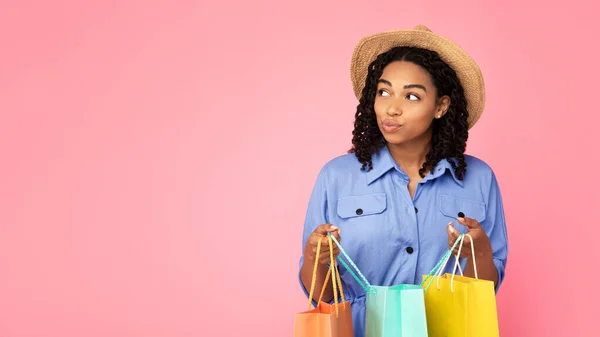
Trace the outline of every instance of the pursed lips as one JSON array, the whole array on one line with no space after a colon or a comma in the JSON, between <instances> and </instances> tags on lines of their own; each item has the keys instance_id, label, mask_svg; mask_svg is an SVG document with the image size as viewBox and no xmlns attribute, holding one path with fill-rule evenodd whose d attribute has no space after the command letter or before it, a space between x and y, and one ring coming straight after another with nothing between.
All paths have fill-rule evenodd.
<instances>
[{"instance_id":1,"label":"pursed lips","mask_svg":"<svg viewBox=\"0 0 600 337\"><path fill-rule=\"evenodd\" d=\"M397 131L399 129L402 127L402 124L392 119L387 119L382 121L382 125L383 131L388 133Z\"/></svg>"}]
</instances>

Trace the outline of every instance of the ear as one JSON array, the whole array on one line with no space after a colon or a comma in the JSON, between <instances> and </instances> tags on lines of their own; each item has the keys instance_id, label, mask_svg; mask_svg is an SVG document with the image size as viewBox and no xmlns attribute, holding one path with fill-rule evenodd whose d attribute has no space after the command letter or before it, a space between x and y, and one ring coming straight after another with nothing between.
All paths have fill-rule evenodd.
<instances>
[{"instance_id":1,"label":"ear","mask_svg":"<svg viewBox=\"0 0 600 337\"><path fill-rule=\"evenodd\" d=\"M450 97L448 96L442 96L438 101L436 108L435 114L435 118L438 119L444 116L448 110L449 107L451 103Z\"/></svg>"}]
</instances>

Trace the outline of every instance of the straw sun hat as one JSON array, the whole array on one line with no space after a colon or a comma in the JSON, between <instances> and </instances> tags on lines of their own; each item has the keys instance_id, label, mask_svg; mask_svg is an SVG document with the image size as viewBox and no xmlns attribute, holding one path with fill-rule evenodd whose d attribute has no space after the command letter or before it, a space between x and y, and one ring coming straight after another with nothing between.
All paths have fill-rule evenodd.
<instances>
[{"instance_id":1,"label":"straw sun hat","mask_svg":"<svg viewBox=\"0 0 600 337\"><path fill-rule=\"evenodd\" d=\"M454 69L464 89L468 112L468 124L470 129L477 122L483 111L485 103L485 88L482 74L477 64L460 46L444 37L432 32L425 26L420 25L411 30L395 30L382 32L366 36L359 41L353 52L351 63L351 78L355 95L358 99L362 96L362 92L368 72L369 65L375 60L378 55L395 47L404 46L417 47L435 51L440 55L441 59Z\"/></svg>"}]
</instances>

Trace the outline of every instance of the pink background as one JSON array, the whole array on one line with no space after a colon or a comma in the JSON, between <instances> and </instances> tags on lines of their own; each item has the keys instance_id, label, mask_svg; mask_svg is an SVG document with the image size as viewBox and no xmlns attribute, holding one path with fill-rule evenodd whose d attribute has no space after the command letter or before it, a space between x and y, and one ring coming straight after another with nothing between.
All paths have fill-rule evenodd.
<instances>
[{"instance_id":1,"label":"pink background","mask_svg":"<svg viewBox=\"0 0 600 337\"><path fill-rule=\"evenodd\" d=\"M348 150L355 104L349 78L349 59L356 41L365 34L395 28L409 28L422 23L463 45L481 65L488 90L488 103L483 117L471 133L468 151L490 163L497 173L504 196L511 248L506 279L497 299L502 336L598 336L597 307L599 300L597 274L599 237L597 160L598 114L598 19L592 2L504 1L293 1L4 1L0 6L0 227L0 337L84 336L292 336L293 316L307 307L297 280L301 233L307 200L318 171L326 161Z\"/></svg>"}]
</instances>

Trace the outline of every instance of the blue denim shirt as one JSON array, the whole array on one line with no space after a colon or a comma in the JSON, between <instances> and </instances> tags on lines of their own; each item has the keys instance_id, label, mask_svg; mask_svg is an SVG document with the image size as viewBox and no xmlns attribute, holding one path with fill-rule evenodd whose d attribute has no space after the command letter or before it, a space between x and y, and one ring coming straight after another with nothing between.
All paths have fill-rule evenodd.
<instances>
[{"instance_id":1,"label":"blue denim shirt","mask_svg":"<svg viewBox=\"0 0 600 337\"><path fill-rule=\"evenodd\" d=\"M409 178L394 160L385 146L372 158L373 168L368 172L360 170L362 165L353 154L343 155L328 162L319 173L308 206L302 240L303 249L310 234L321 224L330 223L340 228L341 244L371 285L390 286L400 284L421 284L422 275L427 275L449 248L446 228L451 220L461 233L466 233L467 229L456 221L459 212L480 222L491 241L494 263L498 272L497 292L504 278L508 250L506 226L501 194L494 172L484 161L472 156L466 155L467 170L464 180L457 179L448 160L441 161L417 186L413 199L407 189ZM345 296L352 304L355 337L363 337L365 328L365 291L340 264L339 269ZM452 272L453 263L448 263L445 272ZM467 259L461 259L461 267L465 269ZM300 280L300 285L308 298L308 292ZM300 268L304 260L300 257Z\"/></svg>"}]
</instances>

